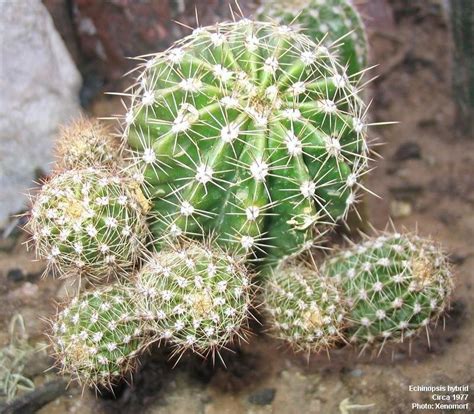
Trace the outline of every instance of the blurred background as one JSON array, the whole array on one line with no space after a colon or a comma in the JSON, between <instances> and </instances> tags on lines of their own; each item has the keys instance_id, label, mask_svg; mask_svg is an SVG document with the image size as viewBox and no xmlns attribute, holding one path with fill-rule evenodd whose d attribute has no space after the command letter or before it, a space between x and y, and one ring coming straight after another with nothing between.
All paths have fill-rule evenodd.
<instances>
[{"instance_id":1,"label":"blurred background","mask_svg":"<svg viewBox=\"0 0 474 414\"><path fill-rule=\"evenodd\" d=\"M347 348L316 356L294 355L260 333L258 327L250 344L223 354L227 367L186 355L175 369L164 351L155 353L144 361L131 386L126 384L96 398L94 393L74 385L69 386L52 371L44 372L52 363L41 345L46 342L44 319L54 313L54 303L65 297L65 288L58 281L40 278L45 266L26 251L22 218L11 216L27 210L26 192L48 174L53 157L52 150L59 126L85 113L98 118L125 112L119 97L104 92L122 92L134 79L122 76L135 65L128 57L164 50L198 24L205 25L232 18L227 0L0 0L0 412L79 413L349 413L358 405L365 405L357 412L384 413L407 413L413 402L426 402L430 395L408 391L409 384L470 384L473 390L473 357L472 290L474 262L474 75L473 2L469 0L353 0L365 22L369 38L371 64L377 65L367 76L378 76L368 87L372 122L396 121L400 123L372 129L371 134L381 144L377 151L382 155L365 185L383 198L379 199L366 194L363 204L366 218L376 229L383 229L390 217L397 226L435 237L446 247L457 274L457 287L447 319L431 332L429 340L420 336L413 344L386 347L380 355L358 354ZM239 0L240 13L250 18L258 6L258 0Z\"/></svg>"}]
</instances>

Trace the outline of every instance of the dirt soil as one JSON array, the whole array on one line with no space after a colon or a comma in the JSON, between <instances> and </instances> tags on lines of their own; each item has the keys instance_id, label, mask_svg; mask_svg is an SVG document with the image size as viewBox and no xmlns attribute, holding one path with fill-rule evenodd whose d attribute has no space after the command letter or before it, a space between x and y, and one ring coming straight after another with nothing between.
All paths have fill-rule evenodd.
<instances>
[{"instance_id":1,"label":"dirt soil","mask_svg":"<svg viewBox=\"0 0 474 414\"><path fill-rule=\"evenodd\" d=\"M451 89L451 53L449 29L439 1L414 2L399 0L390 2L389 15L369 22L372 62L381 64L371 72L381 76L370 85L372 122L399 121L397 125L373 127L370 132L382 145L376 149L382 156L365 184L381 197L365 196L368 217L375 228L383 229L391 216L397 228L404 227L438 239L449 253L456 273L457 285L448 314L436 327L430 327L429 333L402 345L386 346L378 356L376 351L359 356L357 350L348 347L332 351L329 355L295 355L264 335L257 324L250 344L223 354L227 367L188 355L174 368L165 351L154 350L143 362L131 385L124 384L114 390L115 395L105 392L97 398L94 393L74 385L38 411L42 414L87 413L205 414L270 413L294 414L307 413L408 413L413 402L429 402L433 393L409 391L409 385L469 385L471 390L470 402L472 408L474 384L473 347L474 335L472 290L474 262L474 143L472 132L457 129ZM44 341L45 323L39 318L53 315L55 302L65 296L66 287L56 280L39 278L44 265L40 262L32 262L32 254L25 252L25 235L16 229L8 238L0 241L0 347L8 341L7 326L13 313L21 312L32 341ZM28 364L27 371L38 384L58 379L52 370L46 376L42 373L52 362L42 353ZM93 115L105 115L121 107L117 101L109 97L95 102L92 108Z\"/></svg>"}]
</instances>

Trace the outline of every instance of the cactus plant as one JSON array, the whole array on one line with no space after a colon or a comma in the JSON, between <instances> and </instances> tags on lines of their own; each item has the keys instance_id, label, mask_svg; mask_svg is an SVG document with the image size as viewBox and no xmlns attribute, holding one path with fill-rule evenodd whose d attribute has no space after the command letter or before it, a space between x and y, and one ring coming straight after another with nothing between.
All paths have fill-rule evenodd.
<instances>
[{"instance_id":1,"label":"cactus plant","mask_svg":"<svg viewBox=\"0 0 474 414\"><path fill-rule=\"evenodd\" d=\"M142 327L143 321L136 313L136 309L131 300L132 296L130 288L116 284L87 293L75 298L62 309L58 313L52 324L51 342L62 373L71 375L85 385L102 386L110 386L116 381L134 370L136 363L136 358L147 343L144 336Z\"/></svg>"},{"instance_id":2,"label":"cactus plant","mask_svg":"<svg viewBox=\"0 0 474 414\"><path fill-rule=\"evenodd\" d=\"M320 275L313 264L292 264L284 263L275 270L263 289L264 308L268 316L269 331L275 337L284 341L297 351L316 352L329 349L343 339L344 317L345 310L343 301L333 280Z\"/></svg>"},{"instance_id":3,"label":"cactus plant","mask_svg":"<svg viewBox=\"0 0 474 414\"><path fill-rule=\"evenodd\" d=\"M431 320L436 320L446 307L453 287L453 279L446 257L432 241L410 234L384 233L372 238L366 237L364 242L353 246L349 249L338 252L324 262L321 273L334 278L341 286L348 308L348 336L352 342L364 345L379 342L391 341L400 342L412 336L429 324Z\"/></svg>"},{"instance_id":4,"label":"cactus plant","mask_svg":"<svg viewBox=\"0 0 474 414\"><path fill-rule=\"evenodd\" d=\"M178 247L174 244L153 255L138 274L135 283L137 294L136 302L140 312L147 320L147 328L153 335L154 340L165 340L175 347L177 354L189 348L198 354L213 354L222 347L237 339L245 339L245 330L250 308L252 287L249 273L239 259L228 254L221 248L192 241L184 241Z\"/></svg>"},{"instance_id":5,"label":"cactus plant","mask_svg":"<svg viewBox=\"0 0 474 414\"><path fill-rule=\"evenodd\" d=\"M80 118L67 126L62 128L60 134L56 147L56 169L61 170L81 169L92 167L102 168L106 167L114 169L121 165L121 152L118 140L112 137L104 126L101 125L98 121L86 118Z\"/></svg>"},{"instance_id":6,"label":"cactus plant","mask_svg":"<svg viewBox=\"0 0 474 414\"><path fill-rule=\"evenodd\" d=\"M71 170L52 176L35 198L27 228L32 234L38 258L47 258L48 264L47 270L64 277L74 274L81 273L98 280L104 280L113 275L119 275L132 269L147 235L145 210L149 207L138 185L101 170L89 168L81 170Z\"/></svg>"},{"instance_id":7,"label":"cactus plant","mask_svg":"<svg viewBox=\"0 0 474 414\"><path fill-rule=\"evenodd\" d=\"M308 247L314 240L314 225L334 221L344 216L353 202L357 179L366 166L367 152L364 105L358 95L358 86L351 82L332 52L289 27L245 20L198 29L165 52L149 56L131 93L131 106L124 119L124 135L133 150L133 166L140 168L145 187L154 201L152 209L158 218L150 229L158 241L173 235L216 235L216 241L236 252L260 254L265 250L269 260L277 260Z\"/></svg>"},{"instance_id":8,"label":"cactus plant","mask_svg":"<svg viewBox=\"0 0 474 414\"><path fill-rule=\"evenodd\" d=\"M347 65L347 74L352 75L357 75L367 66L368 44L364 25L362 19L350 0L294 0L290 2L282 0L264 0L262 5L257 12L257 19L262 20L272 19L281 24L296 25L304 29L305 33L316 41L322 40L324 45L329 46L336 44L341 45L337 50L339 54L339 60L342 64Z\"/></svg>"}]
</instances>

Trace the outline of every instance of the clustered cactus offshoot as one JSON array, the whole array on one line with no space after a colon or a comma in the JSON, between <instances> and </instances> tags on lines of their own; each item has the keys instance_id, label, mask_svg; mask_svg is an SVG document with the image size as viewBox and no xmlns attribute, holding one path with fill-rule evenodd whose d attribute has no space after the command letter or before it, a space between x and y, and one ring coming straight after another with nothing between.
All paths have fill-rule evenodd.
<instances>
[{"instance_id":1,"label":"clustered cactus offshoot","mask_svg":"<svg viewBox=\"0 0 474 414\"><path fill-rule=\"evenodd\" d=\"M99 168L118 168L122 162L121 151L121 146L116 138L112 137L104 126L97 121L86 118L81 118L67 126L62 128L55 150L57 159L56 164L56 168L60 170L65 170L94 167Z\"/></svg>"},{"instance_id":2,"label":"clustered cactus offshoot","mask_svg":"<svg viewBox=\"0 0 474 414\"><path fill-rule=\"evenodd\" d=\"M252 300L250 275L241 259L228 254L218 246L207 245L193 241L184 241L180 245L167 247L158 253L154 253L136 277L137 305L140 312L146 316L148 330L153 334L155 340L166 339L179 353L190 348L195 352L206 355L215 351L237 339L245 339L246 334L245 330Z\"/></svg>"},{"instance_id":3,"label":"clustered cactus offshoot","mask_svg":"<svg viewBox=\"0 0 474 414\"><path fill-rule=\"evenodd\" d=\"M133 269L148 232L145 217L148 206L138 185L111 172L91 167L86 169L69 170L53 175L49 181L44 184L40 193L34 201L28 226L33 238L38 256L48 260L48 270L62 277L67 277L79 273L93 279L104 280L111 276L127 273Z\"/></svg>"},{"instance_id":4,"label":"clustered cactus offshoot","mask_svg":"<svg viewBox=\"0 0 474 414\"><path fill-rule=\"evenodd\" d=\"M371 238L366 236L364 241L349 248L337 250L326 258L319 270L307 264L294 264L282 269L277 269L265 287L265 308L270 317L273 332L281 339L300 350L325 349L325 343L331 345L337 342L351 342L365 348L373 343L382 345L386 342L403 342L405 338L411 338L437 320L446 308L453 289L453 278L447 258L435 243L412 234L383 233ZM318 326L309 323L312 314L320 316ZM319 338L314 336L315 329L319 329ZM312 313L307 310L312 307L317 310ZM328 330L323 337L323 326Z\"/></svg>"},{"instance_id":5,"label":"clustered cactus offshoot","mask_svg":"<svg viewBox=\"0 0 474 414\"><path fill-rule=\"evenodd\" d=\"M273 336L285 341L298 351L318 352L322 350L328 350L343 339L343 335L345 307L338 289L332 280L319 274L313 265L302 263L283 265L274 271L269 281L265 284L264 297L264 305L269 317L269 323Z\"/></svg>"},{"instance_id":6,"label":"clustered cactus offshoot","mask_svg":"<svg viewBox=\"0 0 474 414\"><path fill-rule=\"evenodd\" d=\"M365 346L408 338L438 318L447 304L453 285L446 258L432 242L410 235L384 234L329 256L318 271L309 248L317 243L317 237L345 218L356 197L360 176L366 173L370 153L367 142L366 106L361 96L359 78L366 61L366 37L358 15L347 2L334 0L325 5L315 0L294 21L307 28L308 37L292 25L291 9L284 13L271 2L266 3L287 25L245 19L198 29L166 51L142 59L136 84L130 89L131 105L122 121L124 142L118 147L98 124L85 120L63 133L56 171L35 198L28 227L33 236L38 257L48 259L48 269L63 277L80 275L101 284L113 275L115 283L80 293L59 311L53 323L52 343L63 371L74 375L87 385L109 385L133 370L142 351L154 343L171 345L177 354L190 350L204 356L218 354L223 347L246 338L257 284L262 284L259 295L270 333L298 350L312 352L330 349L339 342L351 342ZM302 260L303 251L312 260Z\"/></svg>"},{"instance_id":7,"label":"clustered cactus offshoot","mask_svg":"<svg viewBox=\"0 0 474 414\"><path fill-rule=\"evenodd\" d=\"M350 341L364 345L389 340L399 342L414 335L419 330L438 318L445 309L453 287L453 279L447 259L434 242L409 234L391 234L383 233L377 237L365 239L362 243L354 245L349 249L338 252L324 262L321 271L326 276L333 278L340 285L348 307L350 328L348 334Z\"/></svg>"},{"instance_id":8,"label":"clustered cactus offshoot","mask_svg":"<svg viewBox=\"0 0 474 414\"><path fill-rule=\"evenodd\" d=\"M148 344L144 337L143 320L136 311L132 298L132 290L128 287L117 284L85 293L79 298L75 297L57 314L52 330L54 351L62 372L71 375L86 384L101 385L108 385L134 369L140 349Z\"/></svg>"}]
</instances>

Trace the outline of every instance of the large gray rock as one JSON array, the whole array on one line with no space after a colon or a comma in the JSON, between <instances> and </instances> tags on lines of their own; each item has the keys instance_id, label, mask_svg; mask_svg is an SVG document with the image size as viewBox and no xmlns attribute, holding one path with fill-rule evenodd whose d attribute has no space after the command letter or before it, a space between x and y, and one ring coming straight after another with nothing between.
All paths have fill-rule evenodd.
<instances>
[{"instance_id":1,"label":"large gray rock","mask_svg":"<svg viewBox=\"0 0 474 414\"><path fill-rule=\"evenodd\" d=\"M58 126L79 114L78 94L81 83L81 77L54 25L50 16L40 0L0 0L0 226L6 221L9 215L22 209L26 204L25 194L28 188L32 187L35 174L39 169L48 172L51 166L53 141L56 135Z\"/></svg>"}]
</instances>

